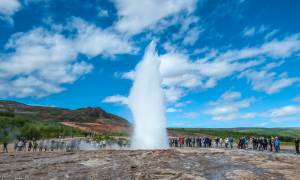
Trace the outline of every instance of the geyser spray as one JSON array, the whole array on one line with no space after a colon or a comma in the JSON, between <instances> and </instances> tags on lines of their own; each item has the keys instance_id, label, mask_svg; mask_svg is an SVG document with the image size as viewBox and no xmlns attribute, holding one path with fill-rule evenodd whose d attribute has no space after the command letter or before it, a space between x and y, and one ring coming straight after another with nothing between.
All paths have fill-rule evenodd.
<instances>
[{"instance_id":1,"label":"geyser spray","mask_svg":"<svg viewBox=\"0 0 300 180\"><path fill-rule=\"evenodd\" d=\"M132 148L137 149L161 149L168 148L168 141L166 128L165 107L165 95L163 90L161 87L162 78L159 69L160 61L156 52L155 48L156 44L153 42L151 42L146 49L144 56L140 63L137 66L135 70L135 77L134 81L129 97L129 106L131 110L134 120L134 131L131 144Z\"/></svg>"}]
</instances>

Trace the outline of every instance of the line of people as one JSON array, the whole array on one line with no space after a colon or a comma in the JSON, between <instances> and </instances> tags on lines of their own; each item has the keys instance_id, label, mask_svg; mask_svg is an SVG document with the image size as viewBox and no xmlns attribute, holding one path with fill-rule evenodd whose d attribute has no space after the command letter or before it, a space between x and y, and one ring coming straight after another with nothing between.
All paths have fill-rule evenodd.
<instances>
[{"instance_id":1,"label":"line of people","mask_svg":"<svg viewBox=\"0 0 300 180\"><path fill-rule=\"evenodd\" d=\"M128 148L129 146L128 141L124 139L120 138L115 141L107 140L95 141L90 139L84 138L74 139L76 138L68 139L60 139L32 140L27 140L24 138L20 138L14 142L14 151L17 152L33 152L40 151L38 152L47 151L64 151L85 150L94 150L108 148ZM3 146L3 153L8 153L8 143L4 141Z\"/></svg>"},{"instance_id":2,"label":"line of people","mask_svg":"<svg viewBox=\"0 0 300 180\"><path fill-rule=\"evenodd\" d=\"M47 151L62 150L66 148L67 143L61 140L53 140L55 139L49 140L40 140L38 141L34 139L35 140L27 140L24 138L23 138L16 140L14 143L14 151L26 151L30 152L43 151Z\"/></svg>"},{"instance_id":3,"label":"line of people","mask_svg":"<svg viewBox=\"0 0 300 180\"><path fill-rule=\"evenodd\" d=\"M208 148L214 146L212 147L219 148L217 147L226 148L233 148L234 146L234 138L230 137L226 137L224 140L220 137L217 137L213 139L209 137L186 137L180 136L178 137L170 137L169 139L169 143L170 147L201 147ZM252 137L250 138L242 137L240 138L239 138L236 144L238 149L249 149L262 151L279 152L280 152L281 142L278 137L269 137L271 138L263 137ZM299 145L300 141L297 137L294 142L295 144L295 149L297 154L300 154L299 149ZM252 147L249 145L252 144Z\"/></svg>"},{"instance_id":4,"label":"line of people","mask_svg":"<svg viewBox=\"0 0 300 180\"><path fill-rule=\"evenodd\" d=\"M213 143L213 139L209 137L184 137L181 136L177 137L170 137L169 139L169 143L170 147L201 147L208 148L212 147ZM218 137L214 139L215 148L216 147L223 147L224 144L225 146L225 148L233 148L234 139L231 137L225 138L224 142L223 139L219 137Z\"/></svg>"},{"instance_id":5,"label":"line of people","mask_svg":"<svg viewBox=\"0 0 300 180\"><path fill-rule=\"evenodd\" d=\"M254 150L267 151L267 150L271 151L280 152L280 147L281 143L278 137L273 137L269 138L263 137L252 137L251 136L250 141L252 145L252 149ZM245 148L248 141L249 140L245 137L241 137L239 141L239 146L242 150L243 149Z\"/></svg>"}]
</instances>

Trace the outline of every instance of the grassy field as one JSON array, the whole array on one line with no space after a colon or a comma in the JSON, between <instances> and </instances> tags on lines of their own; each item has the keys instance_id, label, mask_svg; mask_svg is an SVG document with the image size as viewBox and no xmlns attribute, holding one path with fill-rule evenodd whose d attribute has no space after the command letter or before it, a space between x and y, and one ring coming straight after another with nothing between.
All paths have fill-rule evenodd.
<instances>
[{"instance_id":1,"label":"grassy field","mask_svg":"<svg viewBox=\"0 0 300 180\"><path fill-rule=\"evenodd\" d=\"M223 138L231 136L232 137L236 139L244 136L249 137L254 136L258 137L261 136L270 137L274 136L273 137L277 136L282 140L280 141L288 142L292 142L296 137L300 139L300 128L169 128L168 130L170 135L176 135L197 136L201 136L206 135L215 137L218 136Z\"/></svg>"}]
</instances>

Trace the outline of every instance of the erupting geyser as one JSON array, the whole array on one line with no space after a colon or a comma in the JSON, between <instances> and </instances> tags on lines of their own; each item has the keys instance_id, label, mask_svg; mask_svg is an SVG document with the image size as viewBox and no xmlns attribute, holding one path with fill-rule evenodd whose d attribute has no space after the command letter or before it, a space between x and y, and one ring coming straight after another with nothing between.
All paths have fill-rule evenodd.
<instances>
[{"instance_id":1,"label":"erupting geyser","mask_svg":"<svg viewBox=\"0 0 300 180\"><path fill-rule=\"evenodd\" d=\"M165 97L164 92L161 87L161 83L162 79L159 69L160 61L157 54L155 50L155 43L151 42L147 48L146 48L144 56L141 62L137 66L135 70L135 78L129 97L129 106L133 115L134 121L134 131L131 144L132 148L137 149L161 149L168 148L168 142L166 129L165 108Z\"/></svg>"}]
</instances>

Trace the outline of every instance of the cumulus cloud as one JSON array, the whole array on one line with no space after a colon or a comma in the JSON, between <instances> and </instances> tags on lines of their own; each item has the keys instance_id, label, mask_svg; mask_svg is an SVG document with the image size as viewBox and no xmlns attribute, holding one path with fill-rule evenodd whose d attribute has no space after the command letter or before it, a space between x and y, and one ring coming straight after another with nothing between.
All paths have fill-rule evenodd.
<instances>
[{"instance_id":1,"label":"cumulus cloud","mask_svg":"<svg viewBox=\"0 0 300 180\"><path fill-rule=\"evenodd\" d=\"M197 119L195 118L199 117L200 113L198 112L186 112L188 113L184 113L183 116L184 117L190 119Z\"/></svg>"},{"instance_id":2,"label":"cumulus cloud","mask_svg":"<svg viewBox=\"0 0 300 180\"><path fill-rule=\"evenodd\" d=\"M238 50L230 50L222 53L214 54L209 53L204 58L194 61L190 60L188 56L180 53L172 52L160 56L161 60L161 72L164 78L162 83L167 86L174 86L187 89L200 88L204 89L216 86L218 81L227 77L238 74L240 72L244 72L242 76L249 79L252 83L254 90L263 91L270 94L276 92L297 82L299 78L290 78L286 76L277 77L275 73L269 73L266 71L279 66L284 62L281 61L267 64L265 70L258 73L252 69L257 66L263 64L265 60L260 60L259 57L266 58L264 57L275 58L285 58L300 50L300 44L299 35L293 35L281 40L275 40L267 42L258 47L254 47L250 48L248 47ZM266 85L262 85L264 81ZM253 58L257 60L250 60Z\"/></svg>"},{"instance_id":3,"label":"cumulus cloud","mask_svg":"<svg viewBox=\"0 0 300 180\"><path fill-rule=\"evenodd\" d=\"M300 95L297 95L297 96L292 99L292 100L296 102L300 102Z\"/></svg>"},{"instance_id":4,"label":"cumulus cloud","mask_svg":"<svg viewBox=\"0 0 300 180\"><path fill-rule=\"evenodd\" d=\"M119 104L124 105L128 105L128 97L120 95L116 95L112 96L109 96L102 100L102 102L107 103Z\"/></svg>"},{"instance_id":5,"label":"cumulus cloud","mask_svg":"<svg viewBox=\"0 0 300 180\"><path fill-rule=\"evenodd\" d=\"M198 89L206 89L215 87L219 81L225 78L233 76L241 78L242 77L247 78L251 83L254 90L264 92L271 94L279 91L299 81L299 78L291 78L283 74L279 75L268 71L280 66L285 62L281 59L286 58L300 51L300 39L298 33L279 40L268 41L257 47L247 47L240 49L232 49L224 52L220 52L217 50L208 51L204 57L199 59L193 60L186 54L176 51L171 51L161 55L159 57L161 61L160 67L160 71L163 77L162 86L165 88L168 101L175 102L188 93L188 91ZM134 71L130 71L122 75L122 78L127 79L134 79ZM280 59L277 63L276 61L266 64L265 63L265 58ZM264 65L260 71L254 70L256 67Z\"/></svg>"},{"instance_id":6,"label":"cumulus cloud","mask_svg":"<svg viewBox=\"0 0 300 180\"><path fill-rule=\"evenodd\" d=\"M78 54L83 54L89 57L93 57L98 55L105 54L112 55L122 53L129 53L134 49L127 41L120 38L112 33L100 29L91 24L89 24L80 19L74 19L67 28L77 31L72 37L66 37L58 31L41 28L37 28L25 33L16 33L11 37L5 47L6 53L0 56L0 80L2 88L0 88L0 97L26 97L28 96L41 97L60 92L64 90L63 85L73 83L79 78L88 73L93 69L92 65L84 61L78 59Z\"/></svg>"},{"instance_id":7,"label":"cumulus cloud","mask_svg":"<svg viewBox=\"0 0 300 180\"><path fill-rule=\"evenodd\" d=\"M249 107L255 100L255 98L241 99L241 94L240 92L232 91L228 91L221 95L221 96L217 101L209 103L209 108L203 113L207 114L211 116L213 120L220 121L229 121L239 119L251 119L255 117L257 115L254 113L241 113L240 110Z\"/></svg>"},{"instance_id":8,"label":"cumulus cloud","mask_svg":"<svg viewBox=\"0 0 300 180\"><path fill-rule=\"evenodd\" d=\"M243 35L246 36L253 36L255 33L256 29L254 27L248 28L250 27L246 27L243 31Z\"/></svg>"},{"instance_id":9,"label":"cumulus cloud","mask_svg":"<svg viewBox=\"0 0 300 180\"><path fill-rule=\"evenodd\" d=\"M192 12L195 6L196 0L184 0L186 1L178 0L145 0L141 1L131 0L114 0L115 5L117 9L119 20L115 26L118 31L130 34L137 34L148 28L157 24L161 20L168 17L181 12L184 11L188 12Z\"/></svg>"},{"instance_id":10,"label":"cumulus cloud","mask_svg":"<svg viewBox=\"0 0 300 180\"><path fill-rule=\"evenodd\" d=\"M97 16L98 14L98 17L108 17L109 15L109 14L108 10L99 8L98 12Z\"/></svg>"},{"instance_id":11,"label":"cumulus cloud","mask_svg":"<svg viewBox=\"0 0 300 180\"><path fill-rule=\"evenodd\" d=\"M265 32L268 28L264 25L259 26L261 27L245 27L242 33L244 36L249 37L253 36L257 34Z\"/></svg>"},{"instance_id":12,"label":"cumulus cloud","mask_svg":"<svg viewBox=\"0 0 300 180\"><path fill-rule=\"evenodd\" d=\"M275 35L280 31L277 29L275 29L269 32L265 35L264 39L269 39L273 37L275 36L273 35Z\"/></svg>"},{"instance_id":13,"label":"cumulus cloud","mask_svg":"<svg viewBox=\"0 0 300 180\"><path fill-rule=\"evenodd\" d=\"M180 27L176 33L175 32L172 34L172 38L171 40L172 42L176 42L185 46L191 46L195 44L199 38L200 34L204 31L205 27L204 29L200 24L200 18L189 14L187 15L178 16L177 21L178 24L180 24ZM175 47L170 45L170 43L166 42L165 43L164 47L165 49L167 48L172 51L176 48L177 50L181 48L179 47Z\"/></svg>"},{"instance_id":14,"label":"cumulus cloud","mask_svg":"<svg viewBox=\"0 0 300 180\"><path fill-rule=\"evenodd\" d=\"M164 89L167 101L170 102L175 102L181 98L184 94L185 93L183 89L174 87L168 87L164 88Z\"/></svg>"},{"instance_id":15,"label":"cumulus cloud","mask_svg":"<svg viewBox=\"0 0 300 180\"><path fill-rule=\"evenodd\" d=\"M262 62L256 60L245 62L238 62L220 61L212 59L213 60L204 58L194 61L190 60L188 56L178 53L168 53L160 56L161 62L160 71L163 77L163 85L166 89L171 88L181 92L182 93L177 93L177 97L172 99L177 100L184 96L187 90L191 90L199 88L204 89L212 88L216 86L218 80L229 76L237 72L242 72L248 68L253 67L260 64Z\"/></svg>"},{"instance_id":16,"label":"cumulus cloud","mask_svg":"<svg viewBox=\"0 0 300 180\"><path fill-rule=\"evenodd\" d=\"M21 9L21 3L17 0L1 0L0 3L0 22L3 21L11 25L15 24L14 23L14 21L12 17L15 13Z\"/></svg>"},{"instance_id":17,"label":"cumulus cloud","mask_svg":"<svg viewBox=\"0 0 300 180\"><path fill-rule=\"evenodd\" d=\"M266 62L262 59L266 57L273 58L285 58L290 56L295 53L300 51L300 42L299 35L296 34L285 38L281 40L275 40L266 42L259 47L248 47L240 49L226 51L221 53L215 50L208 52L205 57L195 60L191 60L188 55L174 51L159 56L160 60L161 60L160 69L163 79L162 85L164 88L169 102L176 102L189 91L195 89L206 89L215 87L219 80L235 75L238 75L235 77L245 77L250 81L254 90L261 91L271 94L279 91L299 81L299 78L291 78L286 75L279 76L275 73L268 72L273 68L278 67L283 64L283 61L269 63L265 65L263 70L257 71L252 69ZM134 71L133 71L122 74L122 78L127 79L134 79Z\"/></svg>"},{"instance_id":18,"label":"cumulus cloud","mask_svg":"<svg viewBox=\"0 0 300 180\"><path fill-rule=\"evenodd\" d=\"M269 115L273 118L280 118L300 114L300 107L298 106L289 105L285 106L282 107L278 108L277 108L270 110L271 115Z\"/></svg>"},{"instance_id":19,"label":"cumulus cloud","mask_svg":"<svg viewBox=\"0 0 300 180\"><path fill-rule=\"evenodd\" d=\"M0 3L0 15L3 14L1 15L11 16L18 11L21 7L21 5L19 1L17 0L1 0Z\"/></svg>"},{"instance_id":20,"label":"cumulus cloud","mask_svg":"<svg viewBox=\"0 0 300 180\"><path fill-rule=\"evenodd\" d=\"M272 94L278 92L282 89L292 85L295 83L300 81L300 78L295 78L287 77L287 75L279 76L275 76L278 75L274 72L269 72L265 70L260 71L250 70L248 71L246 71L241 74L241 77L246 77L251 83L253 89L257 91L261 91L266 93L268 94Z\"/></svg>"},{"instance_id":21,"label":"cumulus cloud","mask_svg":"<svg viewBox=\"0 0 300 180\"><path fill-rule=\"evenodd\" d=\"M179 109L174 108L170 107L171 108L167 108L166 112L169 113L181 112L181 110Z\"/></svg>"},{"instance_id":22,"label":"cumulus cloud","mask_svg":"<svg viewBox=\"0 0 300 180\"><path fill-rule=\"evenodd\" d=\"M184 102L179 102L174 105L174 107L178 107L176 108L180 107L184 107L191 103L191 101L182 101Z\"/></svg>"},{"instance_id":23,"label":"cumulus cloud","mask_svg":"<svg viewBox=\"0 0 300 180\"><path fill-rule=\"evenodd\" d=\"M128 40L108 30L103 30L99 28L94 25L90 24L79 18L74 18L71 24L71 27L76 29L78 34L77 33L77 38L75 39L74 44L78 50L80 52L89 56L95 56L101 54L112 55L128 53L132 53L136 51L136 48L135 48L130 44Z\"/></svg>"},{"instance_id":24,"label":"cumulus cloud","mask_svg":"<svg viewBox=\"0 0 300 180\"><path fill-rule=\"evenodd\" d=\"M55 93L61 92L64 89L59 85L67 83L72 83L82 75L92 71L92 66L84 62L78 61L76 60L77 52L72 47L72 42L61 35L49 32L46 29L38 28L26 33L19 33L14 35L6 46L8 50L13 50L13 52L0 57L0 81L8 87L0 91L0 97L20 97L33 96L40 97Z\"/></svg>"},{"instance_id":25,"label":"cumulus cloud","mask_svg":"<svg viewBox=\"0 0 300 180\"><path fill-rule=\"evenodd\" d=\"M182 42L185 45L194 45L197 40L198 40L198 36L201 34L202 30L198 28L193 28L188 31L187 32L186 36L184 36L184 38Z\"/></svg>"}]
</instances>

